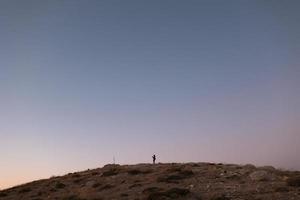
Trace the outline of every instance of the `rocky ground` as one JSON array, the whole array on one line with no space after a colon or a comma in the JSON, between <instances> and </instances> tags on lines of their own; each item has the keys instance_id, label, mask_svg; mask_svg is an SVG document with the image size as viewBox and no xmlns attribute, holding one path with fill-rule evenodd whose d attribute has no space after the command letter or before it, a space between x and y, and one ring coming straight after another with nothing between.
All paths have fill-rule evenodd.
<instances>
[{"instance_id":1,"label":"rocky ground","mask_svg":"<svg viewBox=\"0 0 300 200\"><path fill-rule=\"evenodd\" d=\"M272 167L256 167L252 165L242 165L203 163L188 163L184 164L173 163L169 164L159 164L153 165L149 164L127 165L107 165L101 168L75 173L71 173L67 175L33 182L1 191L0 192L0 200L37 200L48 199L71 200L110 200L114 199L153 200L174 199L207 200L291 200L300 200L300 172L284 171L276 169Z\"/></svg>"}]
</instances>

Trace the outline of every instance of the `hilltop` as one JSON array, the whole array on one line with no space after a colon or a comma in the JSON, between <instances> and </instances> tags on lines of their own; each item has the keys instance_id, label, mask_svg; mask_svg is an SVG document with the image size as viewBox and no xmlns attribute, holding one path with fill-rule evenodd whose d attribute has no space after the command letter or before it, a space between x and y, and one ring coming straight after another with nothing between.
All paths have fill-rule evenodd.
<instances>
[{"instance_id":1,"label":"hilltop","mask_svg":"<svg viewBox=\"0 0 300 200\"><path fill-rule=\"evenodd\" d=\"M283 200L300 199L300 172L278 170L272 167L256 167L253 165L217 164L211 163L189 163L181 164L177 163L161 164L148 164L126 165L107 165L102 168L67 174L67 175L36 181L1 191L0 192L0 200L41 200L45 199L74 200L92 200L121 199L146 200L179 199L202 200Z\"/></svg>"}]
</instances>

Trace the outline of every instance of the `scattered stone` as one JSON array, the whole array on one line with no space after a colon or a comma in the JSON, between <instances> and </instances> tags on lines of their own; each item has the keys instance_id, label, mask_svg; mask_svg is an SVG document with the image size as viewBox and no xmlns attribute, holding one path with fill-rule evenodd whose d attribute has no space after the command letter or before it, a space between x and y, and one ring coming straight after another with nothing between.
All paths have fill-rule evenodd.
<instances>
[{"instance_id":1,"label":"scattered stone","mask_svg":"<svg viewBox=\"0 0 300 200\"><path fill-rule=\"evenodd\" d=\"M93 186L97 183L96 182L92 180L93 181L90 181L86 182L85 186L88 187L95 187Z\"/></svg>"},{"instance_id":2,"label":"scattered stone","mask_svg":"<svg viewBox=\"0 0 300 200\"><path fill-rule=\"evenodd\" d=\"M251 179L251 180L256 181L267 181L274 180L274 177L269 172L262 170L258 170L260 171L256 171L252 173L249 175Z\"/></svg>"}]
</instances>

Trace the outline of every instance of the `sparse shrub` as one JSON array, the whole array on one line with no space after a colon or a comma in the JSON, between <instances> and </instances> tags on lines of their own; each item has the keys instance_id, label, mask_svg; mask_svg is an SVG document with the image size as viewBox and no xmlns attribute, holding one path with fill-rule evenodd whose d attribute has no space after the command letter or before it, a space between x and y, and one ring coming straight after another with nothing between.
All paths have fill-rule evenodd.
<instances>
[{"instance_id":1,"label":"sparse shrub","mask_svg":"<svg viewBox=\"0 0 300 200\"><path fill-rule=\"evenodd\" d=\"M230 198L225 196L224 194L220 195L216 195L214 196L209 200L230 200Z\"/></svg>"},{"instance_id":2,"label":"sparse shrub","mask_svg":"<svg viewBox=\"0 0 300 200\"><path fill-rule=\"evenodd\" d=\"M150 200L162 200L167 198L171 198L172 199L186 196L191 192L187 189L179 188L172 188L168 190L163 192L154 192L150 194L149 195L147 199Z\"/></svg>"},{"instance_id":3,"label":"sparse shrub","mask_svg":"<svg viewBox=\"0 0 300 200\"><path fill-rule=\"evenodd\" d=\"M157 178L158 183L159 182L174 183L178 183L179 180L184 180L182 179L190 178L194 173L190 170L182 170L184 171L179 171L176 173L168 175L161 176Z\"/></svg>"},{"instance_id":4,"label":"sparse shrub","mask_svg":"<svg viewBox=\"0 0 300 200\"><path fill-rule=\"evenodd\" d=\"M116 175L120 172L116 169L110 169L107 171L103 172L101 176L103 177Z\"/></svg>"},{"instance_id":5,"label":"sparse shrub","mask_svg":"<svg viewBox=\"0 0 300 200\"><path fill-rule=\"evenodd\" d=\"M27 193L33 190L30 189L32 188L24 188L20 190L19 193Z\"/></svg>"},{"instance_id":6,"label":"sparse shrub","mask_svg":"<svg viewBox=\"0 0 300 200\"><path fill-rule=\"evenodd\" d=\"M277 175L278 176L283 177L287 177L292 176L292 173L290 171L280 170L280 169L273 172L273 173Z\"/></svg>"},{"instance_id":7,"label":"sparse shrub","mask_svg":"<svg viewBox=\"0 0 300 200\"><path fill-rule=\"evenodd\" d=\"M245 180L241 179L237 181L240 183L238 184L245 184L247 182Z\"/></svg>"},{"instance_id":8,"label":"sparse shrub","mask_svg":"<svg viewBox=\"0 0 300 200\"><path fill-rule=\"evenodd\" d=\"M86 200L79 197L76 195L69 195L71 196L64 197L63 200Z\"/></svg>"},{"instance_id":9,"label":"sparse shrub","mask_svg":"<svg viewBox=\"0 0 300 200\"><path fill-rule=\"evenodd\" d=\"M227 176L226 175L226 179L233 180L240 180L241 178L242 177L236 174L232 174Z\"/></svg>"},{"instance_id":10,"label":"sparse shrub","mask_svg":"<svg viewBox=\"0 0 300 200\"><path fill-rule=\"evenodd\" d=\"M280 186L282 187L276 187L274 191L277 192L288 192L289 191L288 187Z\"/></svg>"},{"instance_id":11,"label":"sparse shrub","mask_svg":"<svg viewBox=\"0 0 300 200\"><path fill-rule=\"evenodd\" d=\"M193 175L193 171L189 169L185 169L184 167L180 166L176 166L169 168L165 171L168 173L178 173L186 175Z\"/></svg>"},{"instance_id":12,"label":"sparse shrub","mask_svg":"<svg viewBox=\"0 0 300 200\"><path fill-rule=\"evenodd\" d=\"M91 174L94 176L98 175L100 173L96 172L92 172Z\"/></svg>"},{"instance_id":13,"label":"sparse shrub","mask_svg":"<svg viewBox=\"0 0 300 200\"><path fill-rule=\"evenodd\" d=\"M192 163L192 167L199 167L201 165L197 163Z\"/></svg>"},{"instance_id":14,"label":"sparse shrub","mask_svg":"<svg viewBox=\"0 0 300 200\"><path fill-rule=\"evenodd\" d=\"M266 171L273 172L277 170L272 166L261 166L263 167L258 167L259 170L264 170Z\"/></svg>"},{"instance_id":15,"label":"sparse shrub","mask_svg":"<svg viewBox=\"0 0 300 200\"><path fill-rule=\"evenodd\" d=\"M182 167L180 166L176 166L169 168L165 171L168 173L178 172L182 171Z\"/></svg>"},{"instance_id":16,"label":"sparse shrub","mask_svg":"<svg viewBox=\"0 0 300 200\"><path fill-rule=\"evenodd\" d=\"M193 171L191 170L183 170L179 172L179 174L186 177L190 177L190 176L194 175Z\"/></svg>"},{"instance_id":17,"label":"sparse shrub","mask_svg":"<svg viewBox=\"0 0 300 200\"><path fill-rule=\"evenodd\" d=\"M291 177L287 179L287 185L290 186L296 187L300 187L300 176L294 176L296 177Z\"/></svg>"},{"instance_id":18,"label":"sparse shrub","mask_svg":"<svg viewBox=\"0 0 300 200\"><path fill-rule=\"evenodd\" d=\"M153 172L152 170L144 170L134 169L130 169L132 170L128 170L127 172L129 175L133 175L146 174Z\"/></svg>"},{"instance_id":19,"label":"sparse shrub","mask_svg":"<svg viewBox=\"0 0 300 200\"><path fill-rule=\"evenodd\" d=\"M243 166L244 168L252 170L256 170L256 166L255 166L251 164L247 164Z\"/></svg>"},{"instance_id":20,"label":"sparse shrub","mask_svg":"<svg viewBox=\"0 0 300 200\"><path fill-rule=\"evenodd\" d=\"M243 167L238 165L238 166L235 167L235 169L243 169Z\"/></svg>"},{"instance_id":21,"label":"sparse shrub","mask_svg":"<svg viewBox=\"0 0 300 200\"><path fill-rule=\"evenodd\" d=\"M98 192L99 191L110 189L116 186L109 184L104 185L103 187L99 188Z\"/></svg>"},{"instance_id":22,"label":"sparse shrub","mask_svg":"<svg viewBox=\"0 0 300 200\"><path fill-rule=\"evenodd\" d=\"M129 189L133 189L132 188L143 186L141 184L137 183L134 184L129 186Z\"/></svg>"},{"instance_id":23,"label":"sparse shrub","mask_svg":"<svg viewBox=\"0 0 300 200\"><path fill-rule=\"evenodd\" d=\"M135 175L142 174L142 171L141 171L137 169L132 169L133 170L129 170L127 173L131 175Z\"/></svg>"},{"instance_id":24,"label":"sparse shrub","mask_svg":"<svg viewBox=\"0 0 300 200\"><path fill-rule=\"evenodd\" d=\"M94 188L98 188L97 187L101 186L101 183L95 183L91 186Z\"/></svg>"},{"instance_id":25,"label":"sparse shrub","mask_svg":"<svg viewBox=\"0 0 300 200\"><path fill-rule=\"evenodd\" d=\"M81 175L77 173L76 173L71 176L74 178L79 178Z\"/></svg>"},{"instance_id":26,"label":"sparse shrub","mask_svg":"<svg viewBox=\"0 0 300 200\"><path fill-rule=\"evenodd\" d=\"M163 175L165 176L161 176L157 178L158 183L159 182L172 183L178 183L178 180L182 180L183 178L181 176L175 175Z\"/></svg>"},{"instance_id":27,"label":"sparse shrub","mask_svg":"<svg viewBox=\"0 0 300 200\"><path fill-rule=\"evenodd\" d=\"M162 191L162 188L154 187L150 187L143 190L144 195L145 194L148 194Z\"/></svg>"},{"instance_id":28,"label":"sparse shrub","mask_svg":"<svg viewBox=\"0 0 300 200\"><path fill-rule=\"evenodd\" d=\"M147 169L142 171L144 172L142 173L147 174L155 172L151 169Z\"/></svg>"},{"instance_id":29,"label":"sparse shrub","mask_svg":"<svg viewBox=\"0 0 300 200\"><path fill-rule=\"evenodd\" d=\"M61 189L66 187L66 185L60 182L56 182L55 187L57 189Z\"/></svg>"},{"instance_id":30,"label":"sparse shrub","mask_svg":"<svg viewBox=\"0 0 300 200\"><path fill-rule=\"evenodd\" d=\"M118 164L106 164L106 166L105 164L103 168L117 168L121 166Z\"/></svg>"},{"instance_id":31,"label":"sparse shrub","mask_svg":"<svg viewBox=\"0 0 300 200\"><path fill-rule=\"evenodd\" d=\"M73 183L77 184L78 183L79 183L83 181L83 178L78 178L74 180Z\"/></svg>"},{"instance_id":32,"label":"sparse shrub","mask_svg":"<svg viewBox=\"0 0 300 200\"><path fill-rule=\"evenodd\" d=\"M174 197L185 196L191 192L187 189L179 188L172 188L163 193L168 197L172 197L170 198Z\"/></svg>"},{"instance_id":33,"label":"sparse shrub","mask_svg":"<svg viewBox=\"0 0 300 200\"><path fill-rule=\"evenodd\" d=\"M0 192L0 197L6 197L7 195L8 194L4 192Z\"/></svg>"}]
</instances>

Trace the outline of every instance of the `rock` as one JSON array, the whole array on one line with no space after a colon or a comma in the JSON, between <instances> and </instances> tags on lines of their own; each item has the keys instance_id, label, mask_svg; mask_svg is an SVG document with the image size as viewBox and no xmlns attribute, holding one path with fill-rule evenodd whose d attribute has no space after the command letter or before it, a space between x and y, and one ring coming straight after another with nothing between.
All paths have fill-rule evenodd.
<instances>
[{"instance_id":1,"label":"rock","mask_svg":"<svg viewBox=\"0 0 300 200\"><path fill-rule=\"evenodd\" d=\"M237 173L231 173L225 176L226 179L237 180L241 179L241 175Z\"/></svg>"},{"instance_id":2,"label":"rock","mask_svg":"<svg viewBox=\"0 0 300 200\"><path fill-rule=\"evenodd\" d=\"M93 181L90 181L86 182L85 186L88 187L93 187L93 185L97 182Z\"/></svg>"},{"instance_id":3,"label":"rock","mask_svg":"<svg viewBox=\"0 0 300 200\"><path fill-rule=\"evenodd\" d=\"M253 170L245 168L238 170L238 173L242 175L246 175L250 174Z\"/></svg>"},{"instance_id":4,"label":"rock","mask_svg":"<svg viewBox=\"0 0 300 200\"><path fill-rule=\"evenodd\" d=\"M257 181L267 181L274 180L275 178L272 174L266 171L262 170L257 170L259 171L256 171L250 174L249 177L252 179L250 180Z\"/></svg>"}]
</instances>

